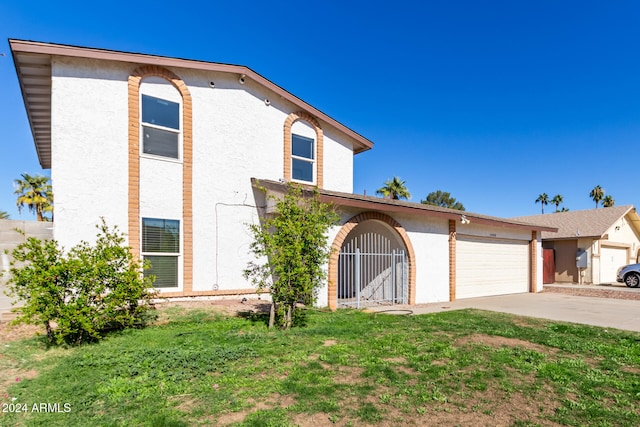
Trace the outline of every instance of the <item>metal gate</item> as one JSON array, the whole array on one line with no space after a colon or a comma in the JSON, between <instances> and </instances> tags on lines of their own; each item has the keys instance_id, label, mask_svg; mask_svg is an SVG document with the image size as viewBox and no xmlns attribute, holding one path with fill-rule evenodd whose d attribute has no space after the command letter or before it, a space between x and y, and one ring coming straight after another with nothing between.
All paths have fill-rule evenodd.
<instances>
[{"instance_id":1,"label":"metal gate","mask_svg":"<svg viewBox=\"0 0 640 427\"><path fill-rule=\"evenodd\" d=\"M339 255L338 272L338 306L361 308L361 306L379 304L408 304L408 264L405 251L401 249L392 249L391 240L384 236L374 233L367 233L355 237L343 246Z\"/></svg>"}]
</instances>

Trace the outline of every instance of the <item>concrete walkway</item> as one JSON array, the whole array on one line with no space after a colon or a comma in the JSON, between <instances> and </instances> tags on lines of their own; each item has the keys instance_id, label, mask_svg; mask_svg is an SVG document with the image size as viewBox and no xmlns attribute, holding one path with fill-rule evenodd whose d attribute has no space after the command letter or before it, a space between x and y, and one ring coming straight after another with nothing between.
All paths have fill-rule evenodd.
<instances>
[{"instance_id":1,"label":"concrete walkway","mask_svg":"<svg viewBox=\"0 0 640 427\"><path fill-rule=\"evenodd\" d=\"M416 315L469 308L508 313L518 315L599 326L640 332L640 301L605 298L586 297L552 293L524 293L517 294L459 300L454 302L448 302L411 306L383 306L369 308L373 311L395 313L387 310L397 310L396 314L403 314L402 310L410 310Z\"/></svg>"}]
</instances>

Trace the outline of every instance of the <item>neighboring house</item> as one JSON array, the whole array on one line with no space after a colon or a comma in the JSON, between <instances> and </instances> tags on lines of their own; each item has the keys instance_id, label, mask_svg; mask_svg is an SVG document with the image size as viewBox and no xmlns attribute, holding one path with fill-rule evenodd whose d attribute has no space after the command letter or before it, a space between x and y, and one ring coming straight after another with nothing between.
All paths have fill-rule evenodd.
<instances>
[{"instance_id":1,"label":"neighboring house","mask_svg":"<svg viewBox=\"0 0 640 427\"><path fill-rule=\"evenodd\" d=\"M541 290L542 271L539 232L552 228L419 204L352 195L353 156L373 147L372 142L246 67L198 61L17 40L9 40L40 163L45 168L52 168L52 183L56 201L55 237L66 247L95 236L95 225L101 217L125 231L134 254L150 261L162 296L173 297L240 295L256 293L241 276L248 261L251 236L246 227L271 210L261 186L271 193L284 192L286 180L318 187L324 200L337 204L342 223L330 230L329 239L336 251L328 265L328 285L320 291L318 305L358 305L358 301L423 303L448 301L459 298Z\"/></svg>"},{"instance_id":2,"label":"neighboring house","mask_svg":"<svg viewBox=\"0 0 640 427\"><path fill-rule=\"evenodd\" d=\"M615 283L617 269L623 265L637 262L640 257L640 219L634 207L629 205L578 211L561 212L514 218L516 220L536 223L544 226L557 228L557 232L543 231L542 238L545 260L545 276L544 283L575 283L590 284Z\"/></svg>"},{"instance_id":3,"label":"neighboring house","mask_svg":"<svg viewBox=\"0 0 640 427\"><path fill-rule=\"evenodd\" d=\"M0 275L0 310L0 322L11 318L10 311L14 307L12 299L5 294L6 289L7 276L10 266L10 252L20 244L25 242L28 237L35 237L42 240L51 239L53 234L53 227L51 222L45 222L14 220L0 220ZM21 230L23 233L16 231Z\"/></svg>"}]
</instances>

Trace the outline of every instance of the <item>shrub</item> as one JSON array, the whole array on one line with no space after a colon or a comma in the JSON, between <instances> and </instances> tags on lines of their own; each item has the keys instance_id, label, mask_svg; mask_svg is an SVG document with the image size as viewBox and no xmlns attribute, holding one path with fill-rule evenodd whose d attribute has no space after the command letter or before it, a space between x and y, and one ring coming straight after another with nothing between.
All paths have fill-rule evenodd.
<instances>
[{"instance_id":1,"label":"shrub","mask_svg":"<svg viewBox=\"0 0 640 427\"><path fill-rule=\"evenodd\" d=\"M116 227L110 229L103 220L97 227L99 231L95 244L81 242L66 253L55 240L44 241L31 237L13 250L8 283L8 295L24 301L15 323L44 324L50 344L77 344L100 340L107 331L144 326L152 317L152 298L156 295L152 288L153 278L142 276L143 266L123 244L125 239Z\"/></svg>"}]
</instances>

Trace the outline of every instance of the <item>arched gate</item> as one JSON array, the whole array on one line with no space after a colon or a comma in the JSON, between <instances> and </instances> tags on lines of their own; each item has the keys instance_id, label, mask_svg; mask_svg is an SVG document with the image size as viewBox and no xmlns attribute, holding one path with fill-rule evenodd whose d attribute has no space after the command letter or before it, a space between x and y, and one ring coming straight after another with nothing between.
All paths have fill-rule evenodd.
<instances>
[{"instance_id":1,"label":"arched gate","mask_svg":"<svg viewBox=\"0 0 640 427\"><path fill-rule=\"evenodd\" d=\"M367 305L384 304L408 304L408 265L406 252L403 246L383 232L369 231L364 233L357 231L357 227L346 238L339 255L338 264L338 285L337 290L338 306L359 308Z\"/></svg>"}]
</instances>

